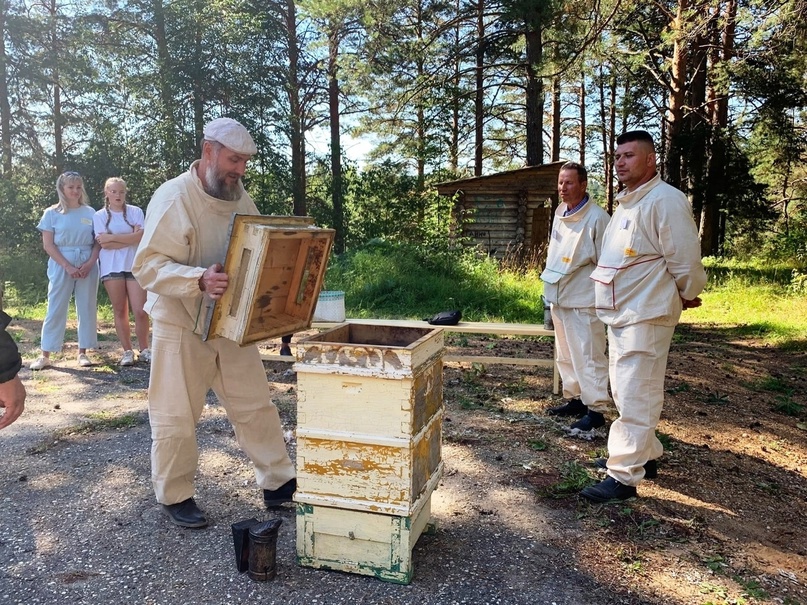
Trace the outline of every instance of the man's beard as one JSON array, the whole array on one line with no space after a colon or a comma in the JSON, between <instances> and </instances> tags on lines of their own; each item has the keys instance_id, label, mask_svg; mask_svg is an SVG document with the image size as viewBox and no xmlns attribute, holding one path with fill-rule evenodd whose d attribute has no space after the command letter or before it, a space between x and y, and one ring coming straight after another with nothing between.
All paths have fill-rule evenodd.
<instances>
[{"instance_id":1,"label":"man's beard","mask_svg":"<svg viewBox=\"0 0 807 605\"><path fill-rule=\"evenodd\" d=\"M217 170L215 162L211 162L207 167L205 171L205 192L209 195L218 199L229 201L237 201L241 196L241 183L240 179L231 185L226 184L225 175Z\"/></svg>"}]
</instances>

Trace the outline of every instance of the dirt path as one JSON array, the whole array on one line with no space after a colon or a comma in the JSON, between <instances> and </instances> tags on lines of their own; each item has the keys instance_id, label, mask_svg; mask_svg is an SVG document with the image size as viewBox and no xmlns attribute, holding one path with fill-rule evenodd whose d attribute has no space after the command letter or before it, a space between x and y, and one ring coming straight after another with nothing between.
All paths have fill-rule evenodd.
<instances>
[{"instance_id":1,"label":"dirt path","mask_svg":"<svg viewBox=\"0 0 807 605\"><path fill-rule=\"evenodd\" d=\"M215 522L203 532L172 527L155 503L149 481L149 433L146 411L147 365L119 369L113 340L104 340L94 369L78 369L71 350L56 368L22 375L30 395L24 416L0 435L0 501L0 595L8 603L399 603L712 604L762 603L807 604L807 433L804 413L807 360L805 356L727 340L719 332L682 328L673 349L668 374L668 399L660 432L667 448L657 481L643 483L639 498L620 505L590 506L577 501L578 482L597 477L590 460L605 451L605 432L590 441L569 438L543 411L554 403L549 372L506 366L452 366L445 369L444 478L432 499L437 533L423 536L415 548L416 573L412 585L400 586L361 576L302 568L295 564L295 516L291 506L279 513L263 511L248 462L240 451L221 407L210 397L198 431L201 455L197 499ZM279 576L273 583L259 584L236 572L229 524L250 517L266 518L276 515L283 519L278 547ZM295 376L288 364L267 362L267 374L286 427L295 428ZM552 345L536 341L462 338L450 346L505 355ZM23 346L34 358L37 324L14 324Z\"/></svg>"}]
</instances>

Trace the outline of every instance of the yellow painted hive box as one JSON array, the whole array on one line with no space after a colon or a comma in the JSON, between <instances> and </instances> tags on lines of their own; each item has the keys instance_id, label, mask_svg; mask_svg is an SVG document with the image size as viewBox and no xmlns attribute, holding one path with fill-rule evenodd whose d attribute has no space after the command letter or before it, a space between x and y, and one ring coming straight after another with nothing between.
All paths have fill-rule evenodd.
<instances>
[{"instance_id":1,"label":"yellow painted hive box","mask_svg":"<svg viewBox=\"0 0 807 605\"><path fill-rule=\"evenodd\" d=\"M230 237L224 268L230 279L230 284L222 298L209 305L205 338L224 337L244 345L308 329L311 324L329 258L334 236L334 230L317 228L310 217L246 215L235 214L230 229Z\"/></svg>"},{"instance_id":2,"label":"yellow painted hive box","mask_svg":"<svg viewBox=\"0 0 807 605\"><path fill-rule=\"evenodd\" d=\"M297 375L297 502L405 516L411 515L417 499L435 488L443 469L441 450L443 410L442 389L443 331L427 328L407 328L350 323L342 325L297 343Z\"/></svg>"},{"instance_id":3,"label":"yellow painted hive box","mask_svg":"<svg viewBox=\"0 0 807 605\"><path fill-rule=\"evenodd\" d=\"M413 549L419 537L430 527L431 503L431 494L424 494L410 516L396 516L303 504L297 504L297 562L302 566L340 571L372 576L385 581L409 584L414 574Z\"/></svg>"}]
</instances>

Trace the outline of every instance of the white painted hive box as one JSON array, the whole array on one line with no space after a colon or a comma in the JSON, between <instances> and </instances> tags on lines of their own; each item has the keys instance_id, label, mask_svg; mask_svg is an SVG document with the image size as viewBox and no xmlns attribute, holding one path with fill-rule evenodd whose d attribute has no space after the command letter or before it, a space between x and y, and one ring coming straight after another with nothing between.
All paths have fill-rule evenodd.
<instances>
[{"instance_id":1,"label":"white painted hive box","mask_svg":"<svg viewBox=\"0 0 807 605\"><path fill-rule=\"evenodd\" d=\"M412 551L418 539L428 526L431 513L431 494L424 494L410 516L405 517L302 504L297 504L297 562L302 566L340 571L372 576L382 580L406 584L411 582L414 572Z\"/></svg>"},{"instance_id":2,"label":"white painted hive box","mask_svg":"<svg viewBox=\"0 0 807 605\"><path fill-rule=\"evenodd\" d=\"M442 365L443 335L440 329L391 327L351 323L341 325L298 343L296 369L298 382L297 443L297 502L398 515L411 515L416 502L425 493L432 491L442 475L441 443L443 411L442 388Z\"/></svg>"}]
</instances>

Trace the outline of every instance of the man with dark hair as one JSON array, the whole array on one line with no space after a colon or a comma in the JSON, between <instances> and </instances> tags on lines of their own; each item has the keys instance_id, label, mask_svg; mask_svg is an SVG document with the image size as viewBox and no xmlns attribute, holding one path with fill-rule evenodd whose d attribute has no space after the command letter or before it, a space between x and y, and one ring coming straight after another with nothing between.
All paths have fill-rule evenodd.
<instances>
[{"instance_id":1,"label":"man with dark hair","mask_svg":"<svg viewBox=\"0 0 807 605\"><path fill-rule=\"evenodd\" d=\"M609 405L605 326L596 316L593 284L589 278L597 263L604 232L609 221L607 212L590 199L587 193L587 171L581 164L568 162L561 167L558 177L558 194L561 201L555 213L545 269L540 277L544 282L544 297L552 304L551 311L555 328L556 362L562 380L564 397L569 401L565 404L548 410L548 414L580 418L569 429L573 432L589 432L606 424L604 414Z\"/></svg>"},{"instance_id":2,"label":"man with dark hair","mask_svg":"<svg viewBox=\"0 0 807 605\"><path fill-rule=\"evenodd\" d=\"M4 412L0 419L0 430L10 425L23 413L26 396L26 392L18 374L22 364L21 358L15 342L5 329L12 319L4 312L0 310L0 408L4 408Z\"/></svg>"},{"instance_id":3,"label":"man with dark hair","mask_svg":"<svg viewBox=\"0 0 807 605\"><path fill-rule=\"evenodd\" d=\"M656 460L664 450L655 432L663 407L665 374L668 354L674 330L683 309L700 306L698 297L708 280L701 261L698 235L690 204L682 192L662 181L657 173L653 138L645 131L629 131L618 137L615 158L616 175L625 188L616 196L619 203L606 230L598 265L590 278L595 281L597 314L608 327L609 359L611 390L619 416L610 426L607 461L597 461L607 467L607 479L582 491L581 496L596 503L636 497L636 487L645 476L655 474Z\"/></svg>"},{"instance_id":4,"label":"man with dark hair","mask_svg":"<svg viewBox=\"0 0 807 605\"><path fill-rule=\"evenodd\" d=\"M241 183L248 162L257 151L253 138L239 122L228 118L218 118L205 125L201 159L193 163L188 171L157 188L148 207L143 236L134 259L133 274L148 293L146 309L153 321L152 357L149 393L149 415L152 433L152 483L158 501L175 524L192 528L204 527L209 522L193 499L198 456L195 428L203 410L206 394L211 387L225 408L240 446L252 461L258 485L263 488L264 503L269 507L291 501L296 488L295 470L287 452L277 408L271 400L271 393L257 346L241 346L226 338L202 340L205 299L219 300L230 284L220 262L226 255L231 214L258 214L257 208Z\"/></svg>"}]
</instances>

